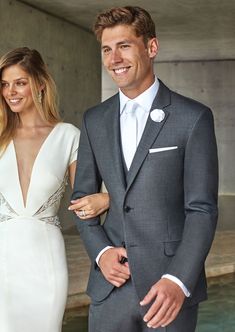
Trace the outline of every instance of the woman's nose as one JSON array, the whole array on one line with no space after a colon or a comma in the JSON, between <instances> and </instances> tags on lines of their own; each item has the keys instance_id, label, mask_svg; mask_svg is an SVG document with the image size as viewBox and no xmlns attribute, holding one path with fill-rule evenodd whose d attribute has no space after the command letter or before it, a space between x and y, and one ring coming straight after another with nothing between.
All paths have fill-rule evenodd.
<instances>
[{"instance_id":1,"label":"woman's nose","mask_svg":"<svg viewBox=\"0 0 235 332\"><path fill-rule=\"evenodd\" d=\"M8 93L10 95L14 95L16 92L14 84L10 84L9 86Z\"/></svg>"}]
</instances>

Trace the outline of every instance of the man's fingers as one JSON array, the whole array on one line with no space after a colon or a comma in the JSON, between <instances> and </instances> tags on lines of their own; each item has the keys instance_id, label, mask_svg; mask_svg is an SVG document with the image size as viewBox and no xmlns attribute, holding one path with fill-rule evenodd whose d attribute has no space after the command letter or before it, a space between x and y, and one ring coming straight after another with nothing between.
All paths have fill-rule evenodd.
<instances>
[{"instance_id":1,"label":"man's fingers","mask_svg":"<svg viewBox=\"0 0 235 332\"><path fill-rule=\"evenodd\" d=\"M107 280L117 287L119 287L123 285L130 277L129 268L126 267L121 264L117 263L111 269L107 275Z\"/></svg>"},{"instance_id":2,"label":"man's fingers","mask_svg":"<svg viewBox=\"0 0 235 332\"><path fill-rule=\"evenodd\" d=\"M104 252L101 256L99 261L99 265L104 276L107 280L117 287L119 287L124 283L130 278L130 273L129 266L124 264L121 264L120 261L122 257L126 257L127 255L125 248L119 247L115 248L111 248Z\"/></svg>"},{"instance_id":3,"label":"man's fingers","mask_svg":"<svg viewBox=\"0 0 235 332\"><path fill-rule=\"evenodd\" d=\"M112 278L108 278L107 280L116 287L120 287L124 284L126 283L127 279L115 277L110 277Z\"/></svg>"},{"instance_id":4,"label":"man's fingers","mask_svg":"<svg viewBox=\"0 0 235 332\"><path fill-rule=\"evenodd\" d=\"M161 326L165 326L172 322L176 317L179 311L182 306L185 297L182 290L180 289L178 285L171 281L167 279L162 279L152 286L152 287L143 300L140 305L145 305L153 302L151 306L145 315L143 319L147 324L148 327L153 328L157 328Z\"/></svg>"},{"instance_id":5,"label":"man's fingers","mask_svg":"<svg viewBox=\"0 0 235 332\"><path fill-rule=\"evenodd\" d=\"M145 322L149 322L159 311L163 304L163 302L158 296L151 306L145 315L143 319Z\"/></svg>"},{"instance_id":6,"label":"man's fingers","mask_svg":"<svg viewBox=\"0 0 235 332\"><path fill-rule=\"evenodd\" d=\"M117 271L124 274L130 275L130 271L129 266L124 265L119 263L119 265L118 263L116 267L115 265L116 272Z\"/></svg>"},{"instance_id":7,"label":"man's fingers","mask_svg":"<svg viewBox=\"0 0 235 332\"><path fill-rule=\"evenodd\" d=\"M140 305L143 305L141 306L149 304L152 300L154 300L157 295L157 289L155 285L153 286L152 286L150 290L144 298L140 303Z\"/></svg>"},{"instance_id":8,"label":"man's fingers","mask_svg":"<svg viewBox=\"0 0 235 332\"><path fill-rule=\"evenodd\" d=\"M121 277L119 278L129 279L130 275L129 267L127 267L121 264L118 263L114 265L113 268L110 269L110 273L108 273L112 276Z\"/></svg>"},{"instance_id":9,"label":"man's fingers","mask_svg":"<svg viewBox=\"0 0 235 332\"><path fill-rule=\"evenodd\" d=\"M121 247L119 247L118 249L118 253L120 258L119 262L120 261L122 257L128 258L127 257L127 252L125 248Z\"/></svg>"},{"instance_id":10,"label":"man's fingers","mask_svg":"<svg viewBox=\"0 0 235 332\"><path fill-rule=\"evenodd\" d=\"M148 313L150 315L148 316L146 314L144 318L144 319L147 323L147 326L151 328L156 328L161 326L165 326L168 320L170 320L171 316L175 309L175 306L173 305L171 306L169 302L166 301L161 304L162 305L157 307L153 304ZM152 317L150 319L146 318L145 319L146 315L148 317Z\"/></svg>"},{"instance_id":11,"label":"man's fingers","mask_svg":"<svg viewBox=\"0 0 235 332\"><path fill-rule=\"evenodd\" d=\"M157 327L160 326L164 327L165 326L169 325L176 317L179 311L179 309L174 307L171 307L166 313L164 317L159 323ZM153 325L154 328L156 328L156 325Z\"/></svg>"}]
</instances>

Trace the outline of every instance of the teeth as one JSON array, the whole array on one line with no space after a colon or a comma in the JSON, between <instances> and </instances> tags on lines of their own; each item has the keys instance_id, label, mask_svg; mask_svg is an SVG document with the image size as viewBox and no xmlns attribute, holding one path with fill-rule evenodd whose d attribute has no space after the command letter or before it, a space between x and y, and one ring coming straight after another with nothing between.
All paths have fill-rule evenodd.
<instances>
[{"instance_id":1,"label":"teeth","mask_svg":"<svg viewBox=\"0 0 235 332\"><path fill-rule=\"evenodd\" d=\"M119 69L114 69L114 71L116 74L120 74L127 71L127 68L117 68Z\"/></svg>"},{"instance_id":2,"label":"teeth","mask_svg":"<svg viewBox=\"0 0 235 332\"><path fill-rule=\"evenodd\" d=\"M21 100L19 99L10 99L10 101L9 99L10 103L14 103L12 104L17 103Z\"/></svg>"}]
</instances>

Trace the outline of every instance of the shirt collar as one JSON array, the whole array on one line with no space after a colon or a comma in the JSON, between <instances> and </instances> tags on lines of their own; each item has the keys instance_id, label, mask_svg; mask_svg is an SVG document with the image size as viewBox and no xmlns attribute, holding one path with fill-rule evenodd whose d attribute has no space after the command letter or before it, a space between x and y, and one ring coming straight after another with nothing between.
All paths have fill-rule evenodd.
<instances>
[{"instance_id":1,"label":"shirt collar","mask_svg":"<svg viewBox=\"0 0 235 332\"><path fill-rule=\"evenodd\" d=\"M154 82L149 88L132 100L139 104L142 109L146 112L149 112L151 108L153 102L155 98L159 88L159 81L155 75L155 80ZM131 99L129 98L119 89L120 107L120 114L122 114L122 113L127 102L127 101Z\"/></svg>"}]
</instances>

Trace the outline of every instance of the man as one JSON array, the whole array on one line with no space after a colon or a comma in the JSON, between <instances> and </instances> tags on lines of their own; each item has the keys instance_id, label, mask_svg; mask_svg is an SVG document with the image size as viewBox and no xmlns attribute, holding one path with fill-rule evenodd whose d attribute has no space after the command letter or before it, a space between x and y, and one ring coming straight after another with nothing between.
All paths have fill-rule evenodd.
<instances>
[{"instance_id":1,"label":"man","mask_svg":"<svg viewBox=\"0 0 235 332\"><path fill-rule=\"evenodd\" d=\"M204 263L213 239L217 218L217 153L212 113L206 106L171 91L153 74L153 63L159 49L154 24L150 16L143 8L129 7L115 8L98 15L94 28L97 37L101 44L103 64L119 88L119 93L97 106L90 109L85 113L82 127L78 159L78 165L74 189L73 199L99 191L103 180L110 195L110 207L103 226L98 217L83 222L82 217L87 211L81 211L81 218L77 218L77 225L92 263L88 289L88 293L91 297L89 328L91 332L112 332L121 331L130 332L149 331L188 332L195 331L197 316L198 303L206 299L206 282L204 268Z\"/></svg>"}]
</instances>

